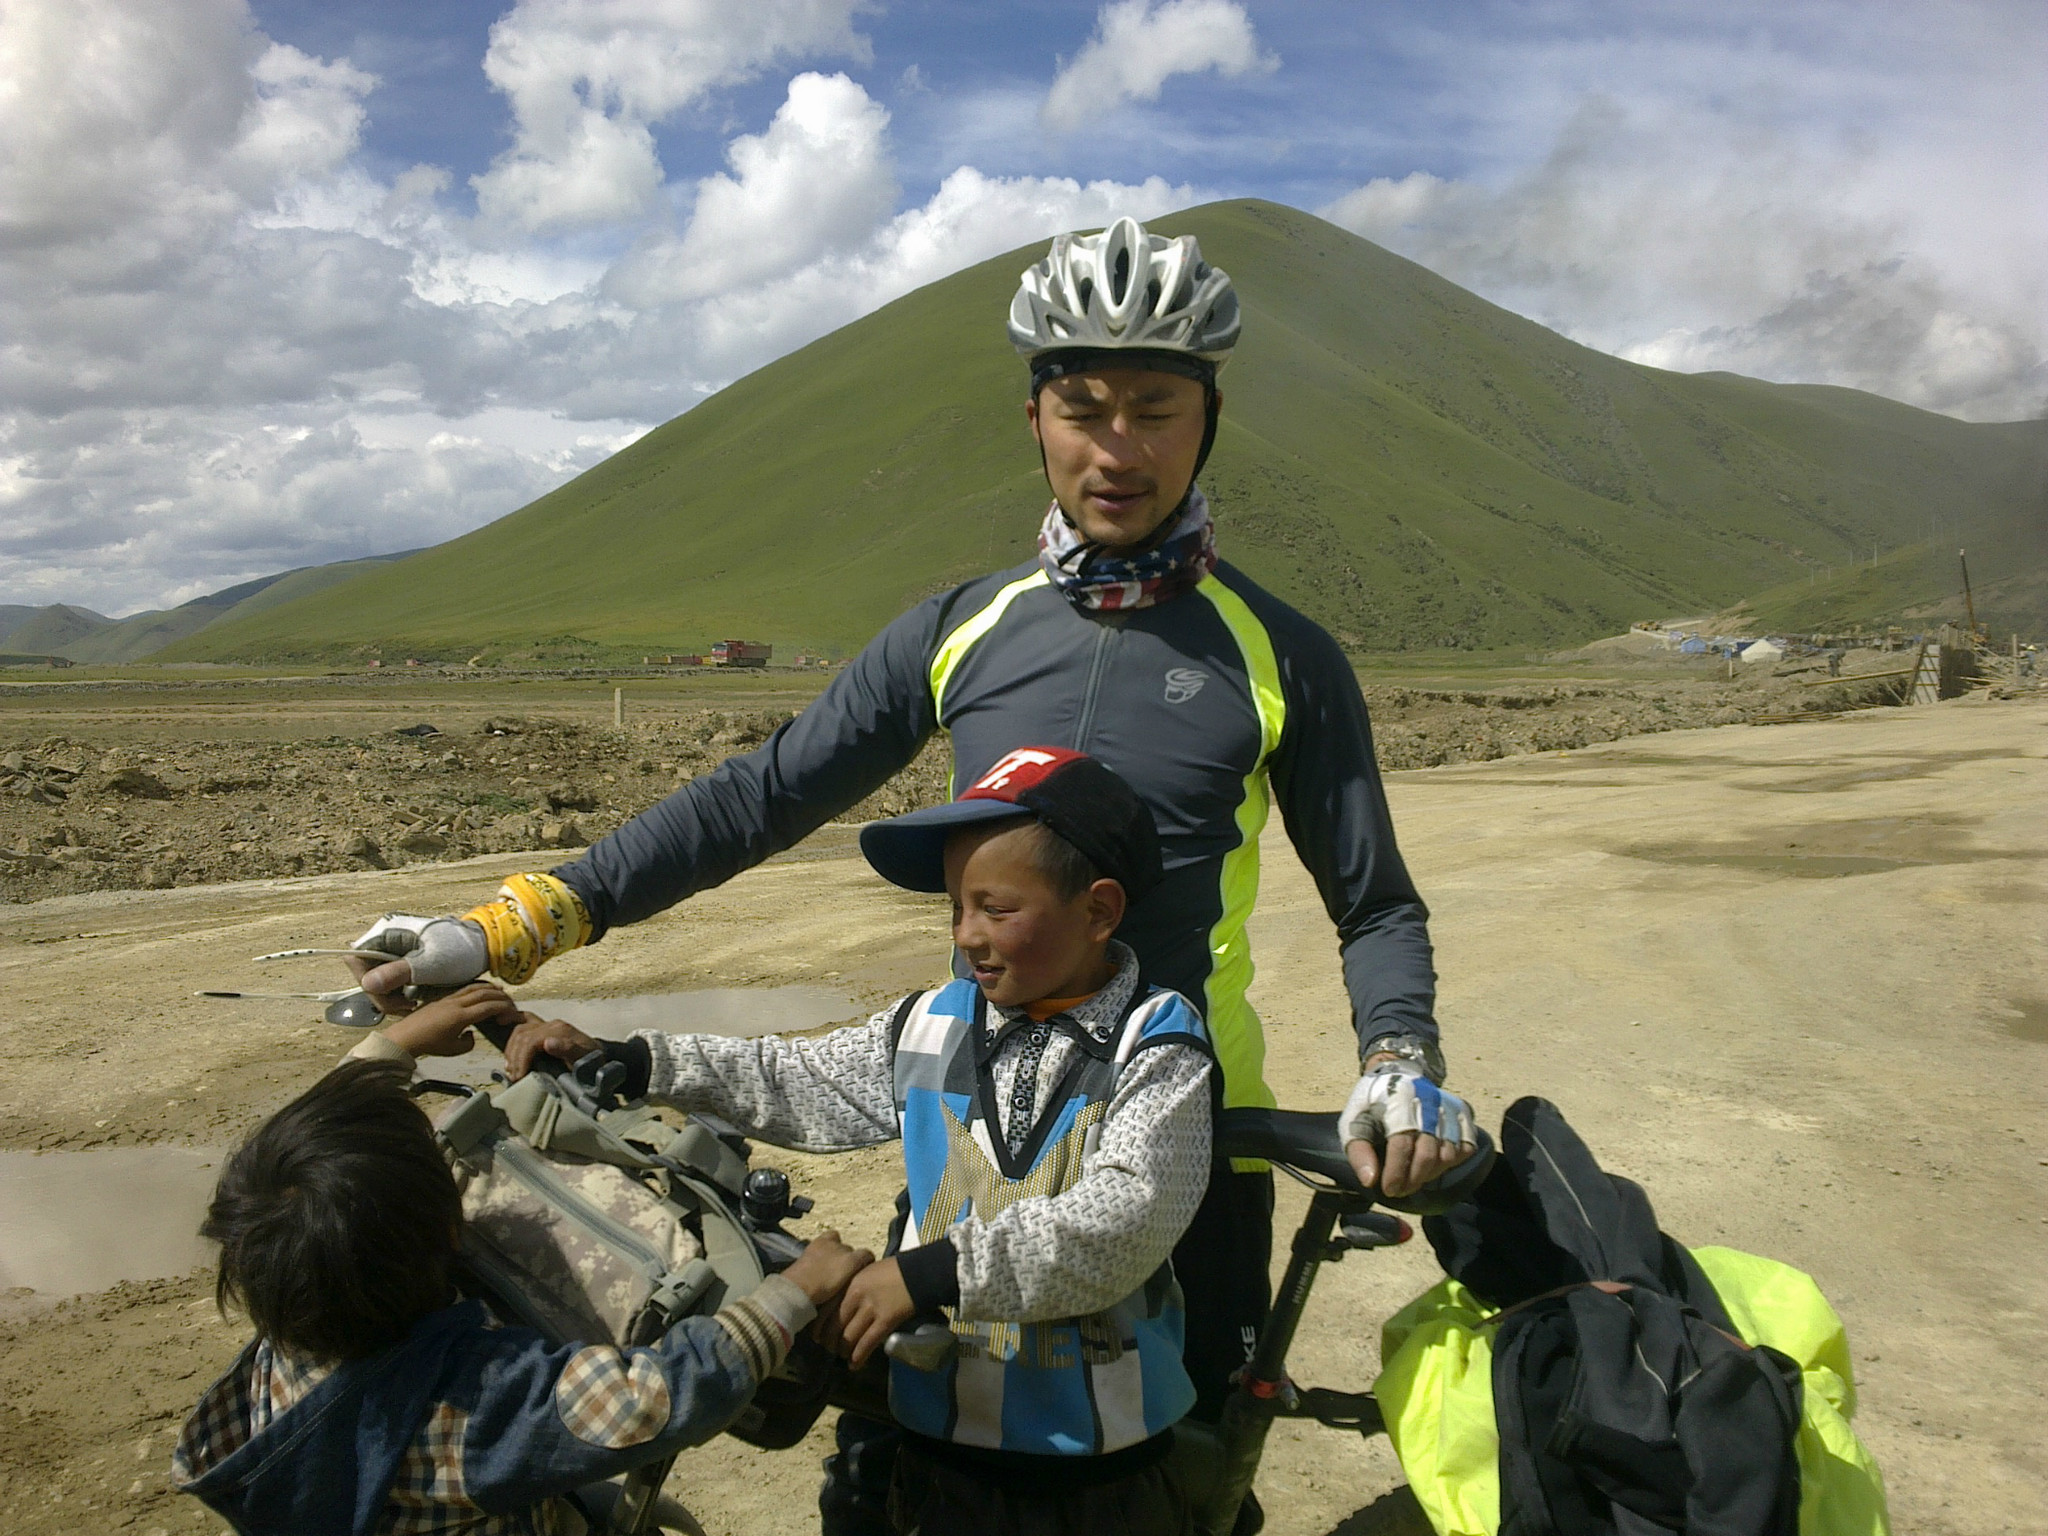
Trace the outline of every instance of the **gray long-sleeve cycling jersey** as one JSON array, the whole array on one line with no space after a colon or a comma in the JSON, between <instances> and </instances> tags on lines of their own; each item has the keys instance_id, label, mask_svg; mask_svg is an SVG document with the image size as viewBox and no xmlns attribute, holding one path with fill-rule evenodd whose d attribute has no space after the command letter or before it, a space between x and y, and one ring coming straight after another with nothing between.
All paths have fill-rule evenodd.
<instances>
[{"instance_id":1,"label":"gray long-sleeve cycling jersey","mask_svg":"<svg viewBox=\"0 0 2048 1536\"><path fill-rule=\"evenodd\" d=\"M1359 1042L1394 1033L1434 1043L1434 975L1424 907L1398 853L1358 682L1333 638L1225 563L1188 593L1149 607L1111 613L1077 608L1050 586L1036 563L974 580L923 602L886 627L812 704L758 749L690 782L556 871L584 899L599 932L652 915L787 848L879 787L939 728L950 733L957 783L971 782L1015 747L1050 744L1090 752L1124 776L1157 818L1165 867L1163 883L1132 909L1118 935L1136 951L1148 982L1180 991L1204 1011L1231 1104L1269 1104L1259 1023L1244 994L1253 974L1245 929L1258 889L1259 832L1274 801L1336 927Z\"/></svg>"}]
</instances>

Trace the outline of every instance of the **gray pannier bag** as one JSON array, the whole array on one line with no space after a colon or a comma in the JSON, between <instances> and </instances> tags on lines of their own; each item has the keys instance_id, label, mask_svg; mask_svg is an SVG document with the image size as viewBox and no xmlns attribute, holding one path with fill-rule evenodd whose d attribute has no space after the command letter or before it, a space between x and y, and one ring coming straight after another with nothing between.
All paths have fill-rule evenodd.
<instances>
[{"instance_id":1,"label":"gray pannier bag","mask_svg":"<svg viewBox=\"0 0 2048 1536\"><path fill-rule=\"evenodd\" d=\"M637 1345L655 1341L684 1316L709 1312L758 1286L765 1273L755 1244L733 1207L747 1169L741 1156L702 1125L669 1126L646 1107L607 1108L574 1077L535 1071L515 1083L467 1096L439 1119L436 1131L461 1192L465 1220L464 1263L502 1308L554 1341Z\"/></svg>"},{"instance_id":2,"label":"gray pannier bag","mask_svg":"<svg viewBox=\"0 0 2048 1536\"><path fill-rule=\"evenodd\" d=\"M700 1121L671 1127L644 1105L620 1107L593 1060L572 1073L534 1070L518 1082L481 1092L442 1082L417 1082L415 1089L466 1095L436 1121L436 1134L461 1192L465 1226L461 1258L467 1285L507 1321L532 1327L555 1345L605 1343L625 1347L654 1343L683 1317L710 1313L759 1286L765 1273L761 1243L779 1241L770 1253L786 1264L802 1247L786 1233L750 1231L739 1206L748 1170L742 1154ZM661 1494L673 1455L577 1494L595 1532L625 1536L696 1524ZM791 1410L777 1409L775 1387L809 1410L795 1436L806 1431L823 1404L806 1382L771 1380L729 1430L745 1440L772 1429Z\"/></svg>"},{"instance_id":3,"label":"gray pannier bag","mask_svg":"<svg viewBox=\"0 0 2048 1536\"><path fill-rule=\"evenodd\" d=\"M743 1159L699 1123L671 1127L646 1108L606 1108L572 1076L535 1072L509 1085L473 1095L442 1115L434 1129L463 1196L463 1263L513 1318L562 1343L650 1343L693 1313L710 1313L763 1282L760 1255L729 1201L746 1174Z\"/></svg>"}]
</instances>

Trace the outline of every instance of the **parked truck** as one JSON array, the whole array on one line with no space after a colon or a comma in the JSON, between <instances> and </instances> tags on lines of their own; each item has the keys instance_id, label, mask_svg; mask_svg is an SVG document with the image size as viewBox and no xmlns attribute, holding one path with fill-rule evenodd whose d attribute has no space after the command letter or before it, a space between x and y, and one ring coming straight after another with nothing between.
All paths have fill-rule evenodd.
<instances>
[{"instance_id":1,"label":"parked truck","mask_svg":"<svg viewBox=\"0 0 2048 1536\"><path fill-rule=\"evenodd\" d=\"M715 643L705 661L710 665L733 667L766 667L772 655L772 644L739 640L723 640Z\"/></svg>"}]
</instances>

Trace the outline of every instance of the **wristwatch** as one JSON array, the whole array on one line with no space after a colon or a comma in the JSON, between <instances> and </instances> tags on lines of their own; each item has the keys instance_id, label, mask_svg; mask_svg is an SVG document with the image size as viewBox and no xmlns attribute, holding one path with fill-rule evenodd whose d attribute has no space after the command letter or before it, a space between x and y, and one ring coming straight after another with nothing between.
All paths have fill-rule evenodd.
<instances>
[{"instance_id":1,"label":"wristwatch","mask_svg":"<svg viewBox=\"0 0 2048 1536\"><path fill-rule=\"evenodd\" d=\"M1386 1032L1376 1035L1364 1043L1360 1053L1361 1067L1375 1055L1390 1055L1411 1063L1432 1082L1441 1086L1447 1075L1446 1063L1437 1042L1416 1035L1399 1032Z\"/></svg>"}]
</instances>

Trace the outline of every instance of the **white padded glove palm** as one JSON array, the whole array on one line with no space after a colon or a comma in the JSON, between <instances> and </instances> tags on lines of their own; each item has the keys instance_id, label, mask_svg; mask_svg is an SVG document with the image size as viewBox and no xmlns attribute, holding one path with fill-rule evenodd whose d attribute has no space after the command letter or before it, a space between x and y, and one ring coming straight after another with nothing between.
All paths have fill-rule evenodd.
<instances>
[{"instance_id":1,"label":"white padded glove palm","mask_svg":"<svg viewBox=\"0 0 2048 1536\"><path fill-rule=\"evenodd\" d=\"M391 930L412 934L415 942L404 958L368 970L361 979L366 991L389 994L406 985L444 987L461 986L486 974L490 964L489 947L481 925L473 921L451 917L423 917L404 914L385 914L354 942L356 948L392 948L382 937Z\"/></svg>"}]
</instances>

